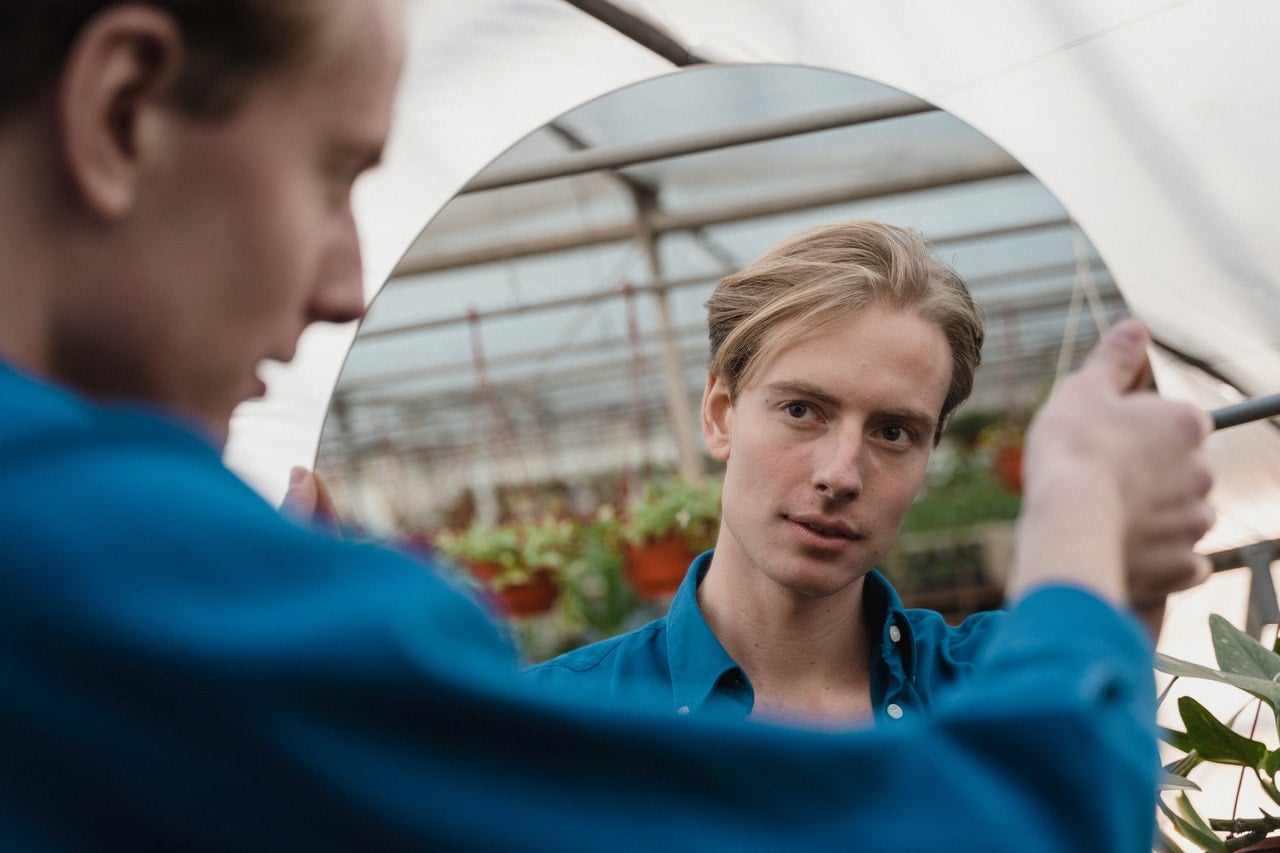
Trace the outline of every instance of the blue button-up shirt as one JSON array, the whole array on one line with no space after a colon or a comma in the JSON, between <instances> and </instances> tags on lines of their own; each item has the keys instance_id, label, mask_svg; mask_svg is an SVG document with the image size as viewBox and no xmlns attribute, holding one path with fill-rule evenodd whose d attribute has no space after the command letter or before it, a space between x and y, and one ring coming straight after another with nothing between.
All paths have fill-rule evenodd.
<instances>
[{"instance_id":1,"label":"blue button-up shirt","mask_svg":"<svg viewBox=\"0 0 1280 853\"><path fill-rule=\"evenodd\" d=\"M742 717L750 713L755 699L749 678L718 641L704 619L697 600L697 588L709 568L713 552L708 551L694 560L666 615L634 631L577 649L528 670L531 677L542 686L580 693L584 691L670 709L682 714L711 713ZM959 626L950 625L935 611L904 608L900 597L883 575L873 570L864 580L863 615L871 630L871 697L877 724L930 708L934 697L948 685L959 682L971 671L1003 615L994 611L972 615Z\"/></svg>"},{"instance_id":2,"label":"blue button-up shirt","mask_svg":"<svg viewBox=\"0 0 1280 853\"><path fill-rule=\"evenodd\" d=\"M517 677L515 652L478 608L433 571L383 548L339 540L292 525L223 466L215 449L179 426L145 412L94 406L0 366L0 791L0 850L558 850L954 850L1119 853L1151 849L1157 765L1150 645L1137 622L1090 594L1061 585L1036 590L1008 609L966 686L939 697L933 713L908 715L899 724L835 733L750 724L706 714L688 718L538 690ZM914 679L925 681L919 626L914 626Z\"/></svg>"}]
</instances>

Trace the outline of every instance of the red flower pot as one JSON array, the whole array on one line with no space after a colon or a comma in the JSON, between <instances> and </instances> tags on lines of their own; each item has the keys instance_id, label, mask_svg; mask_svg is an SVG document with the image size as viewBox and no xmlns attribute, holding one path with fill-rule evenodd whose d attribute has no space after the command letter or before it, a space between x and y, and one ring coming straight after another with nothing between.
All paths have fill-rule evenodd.
<instances>
[{"instance_id":1,"label":"red flower pot","mask_svg":"<svg viewBox=\"0 0 1280 853\"><path fill-rule=\"evenodd\" d=\"M553 606L559 591L553 572L546 569L534 571L528 581L509 584L495 589L492 583L501 570L496 565L468 561L467 566L474 576L482 582L485 590L485 596L492 604L499 614L506 618L522 618L547 612Z\"/></svg>"},{"instance_id":2,"label":"red flower pot","mask_svg":"<svg viewBox=\"0 0 1280 853\"><path fill-rule=\"evenodd\" d=\"M1020 494L1023 486L1022 475L1022 445L1002 445L996 449L994 462L996 474L1003 485L1013 493Z\"/></svg>"},{"instance_id":3,"label":"red flower pot","mask_svg":"<svg viewBox=\"0 0 1280 853\"><path fill-rule=\"evenodd\" d=\"M639 545L628 545L625 573L628 580L640 598L646 600L660 599L674 594L684 577L692 560L697 556L681 536L672 534L664 538Z\"/></svg>"}]
</instances>

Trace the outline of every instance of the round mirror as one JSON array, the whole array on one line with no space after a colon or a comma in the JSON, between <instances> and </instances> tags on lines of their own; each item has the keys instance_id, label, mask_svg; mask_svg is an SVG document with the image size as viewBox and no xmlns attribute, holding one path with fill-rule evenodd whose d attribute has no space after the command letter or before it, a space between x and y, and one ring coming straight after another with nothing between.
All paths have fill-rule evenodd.
<instances>
[{"instance_id":1,"label":"round mirror","mask_svg":"<svg viewBox=\"0 0 1280 853\"><path fill-rule=\"evenodd\" d=\"M464 531L557 519L581 526L608 514L625 523L650 483L715 484L717 471L702 449L697 403L706 380L707 341L703 304L717 280L803 228L854 217L876 218L915 229L964 277L987 320L987 340L973 398L960 409L907 526L895 573L905 598L953 612L993 604L1008 538L987 528L1016 514L1018 429L1056 373L1074 366L1104 326L1126 312L1115 284L1061 204L1002 149L955 117L884 85L838 72L795 66L740 65L693 68L631 86L583 105L525 137L482 172L427 225L371 307L343 368L321 439L318 468L329 481L344 519L374 534L435 548ZM561 572L549 595L567 599L548 616L520 620L544 628L533 658L638 622L662 606L662 597L627 576L592 574L574 602L563 591L579 581ZM525 571L487 584L503 589L536 574Z\"/></svg>"}]
</instances>

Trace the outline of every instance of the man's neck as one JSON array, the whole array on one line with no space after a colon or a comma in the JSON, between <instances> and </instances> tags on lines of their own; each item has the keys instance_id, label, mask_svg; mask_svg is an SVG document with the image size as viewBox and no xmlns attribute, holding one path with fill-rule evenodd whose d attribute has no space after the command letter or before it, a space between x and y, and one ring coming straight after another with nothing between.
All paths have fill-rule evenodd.
<instances>
[{"instance_id":1,"label":"man's neck","mask_svg":"<svg viewBox=\"0 0 1280 853\"><path fill-rule=\"evenodd\" d=\"M827 725L855 722L870 715L870 645L863 612L861 578L833 595L817 598L784 588L753 567L736 565L732 549L718 550L698 591L699 606L712 632L751 680L756 699L752 714Z\"/></svg>"}]
</instances>

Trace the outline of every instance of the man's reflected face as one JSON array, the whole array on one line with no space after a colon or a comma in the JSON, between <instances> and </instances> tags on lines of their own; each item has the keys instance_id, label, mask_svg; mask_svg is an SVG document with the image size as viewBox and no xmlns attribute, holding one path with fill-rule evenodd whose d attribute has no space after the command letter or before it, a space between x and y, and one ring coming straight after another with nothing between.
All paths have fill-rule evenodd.
<instances>
[{"instance_id":1,"label":"man's reflected face","mask_svg":"<svg viewBox=\"0 0 1280 853\"><path fill-rule=\"evenodd\" d=\"M747 565L765 580L806 596L832 595L865 575L886 555L923 480L939 416L951 382L952 356L941 328L911 312L874 304L798 338L745 383L730 406L725 389L709 388L709 395L719 394L724 429L720 440L707 436L712 454L726 461L721 531L715 558Z\"/></svg>"}]
</instances>

